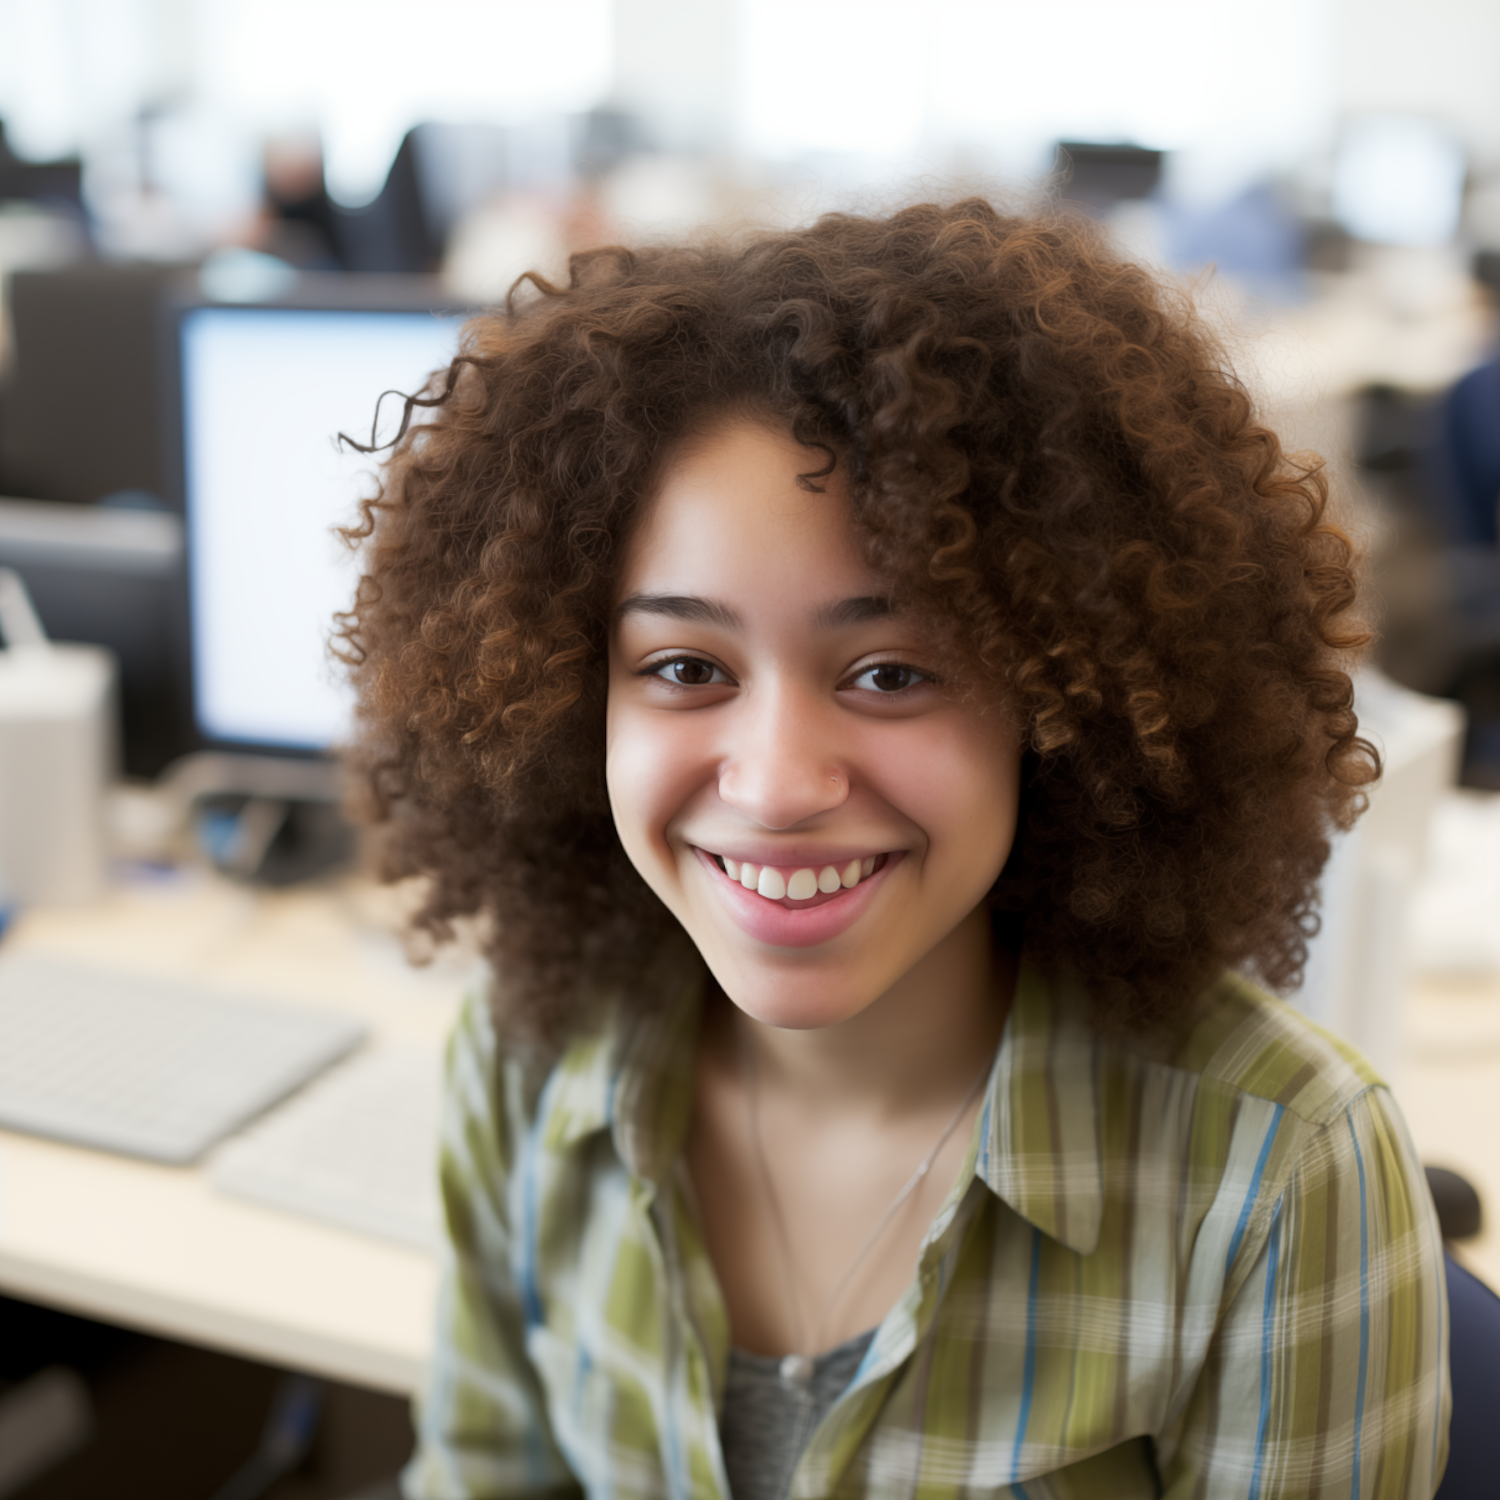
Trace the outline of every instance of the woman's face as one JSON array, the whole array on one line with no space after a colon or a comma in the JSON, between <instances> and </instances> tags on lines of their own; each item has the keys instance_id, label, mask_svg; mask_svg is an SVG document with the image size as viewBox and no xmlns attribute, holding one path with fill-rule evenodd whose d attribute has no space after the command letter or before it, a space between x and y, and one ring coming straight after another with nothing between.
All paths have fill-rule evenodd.
<instances>
[{"instance_id":1,"label":"woman's face","mask_svg":"<svg viewBox=\"0 0 1500 1500\"><path fill-rule=\"evenodd\" d=\"M624 555L611 648L606 772L615 823L630 860L687 930L728 996L759 1022L790 1028L824 1027L856 1016L945 940L984 898L1010 851L1017 818L1020 754L1013 726L996 706L980 707L943 684L943 668L918 622L889 608L885 587L857 555L841 469L818 494L799 488L796 475L821 466L822 456L771 426L737 419L684 446L671 462Z\"/></svg>"}]
</instances>

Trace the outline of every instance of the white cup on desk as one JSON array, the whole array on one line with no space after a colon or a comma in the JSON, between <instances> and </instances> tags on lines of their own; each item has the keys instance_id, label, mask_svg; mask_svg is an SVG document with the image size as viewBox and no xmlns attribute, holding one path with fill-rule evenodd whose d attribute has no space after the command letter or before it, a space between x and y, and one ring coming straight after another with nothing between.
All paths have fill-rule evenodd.
<instances>
[{"instance_id":1,"label":"white cup on desk","mask_svg":"<svg viewBox=\"0 0 1500 1500\"><path fill-rule=\"evenodd\" d=\"M102 890L105 873L104 795L115 757L115 663L108 651L91 646L52 643L46 638L20 577L11 569L0 569L0 630L6 645L0 653L0 904L75 904L94 899Z\"/></svg>"}]
</instances>

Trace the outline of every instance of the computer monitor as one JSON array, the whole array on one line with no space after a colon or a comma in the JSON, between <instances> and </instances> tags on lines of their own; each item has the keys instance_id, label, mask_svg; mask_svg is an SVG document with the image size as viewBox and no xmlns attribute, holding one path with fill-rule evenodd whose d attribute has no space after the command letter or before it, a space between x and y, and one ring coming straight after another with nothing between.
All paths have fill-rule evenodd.
<instances>
[{"instance_id":1,"label":"computer monitor","mask_svg":"<svg viewBox=\"0 0 1500 1500\"><path fill-rule=\"evenodd\" d=\"M0 494L92 505L107 496L131 489L166 499L169 467L164 447L161 328L162 307L184 275L180 268L87 262L51 270L17 271L9 278L8 309L12 344L0 407Z\"/></svg>"},{"instance_id":2,"label":"computer monitor","mask_svg":"<svg viewBox=\"0 0 1500 1500\"><path fill-rule=\"evenodd\" d=\"M1161 179L1165 152L1134 145L1063 140L1057 144L1055 171L1058 177L1061 197L1095 212L1107 211L1119 202L1148 198L1156 189Z\"/></svg>"},{"instance_id":3,"label":"computer monitor","mask_svg":"<svg viewBox=\"0 0 1500 1500\"><path fill-rule=\"evenodd\" d=\"M180 518L166 511L0 498L0 565L15 569L22 577L46 632L54 640L107 646L118 662L121 768L131 776L153 777L184 750L177 661L178 609L183 551Z\"/></svg>"},{"instance_id":4,"label":"computer monitor","mask_svg":"<svg viewBox=\"0 0 1500 1500\"><path fill-rule=\"evenodd\" d=\"M349 727L353 700L328 647L334 614L352 601L358 566L334 529L356 519L358 499L372 492L377 459L339 446L340 431L367 440L382 391L414 392L454 355L462 317L454 312L397 307L213 305L186 307L176 314L189 601L191 699L197 731L207 745L257 750L316 752L337 743ZM388 396L382 409L383 436L393 434L403 403Z\"/></svg>"}]
</instances>

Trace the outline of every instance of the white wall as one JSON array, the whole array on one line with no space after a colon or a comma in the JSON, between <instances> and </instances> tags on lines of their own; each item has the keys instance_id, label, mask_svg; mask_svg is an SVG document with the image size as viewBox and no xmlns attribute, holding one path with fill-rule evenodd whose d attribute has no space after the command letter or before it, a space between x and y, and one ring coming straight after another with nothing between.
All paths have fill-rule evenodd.
<instances>
[{"instance_id":1,"label":"white wall","mask_svg":"<svg viewBox=\"0 0 1500 1500\"><path fill-rule=\"evenodd\" d=\"M200 37L199 87L201 96L252 128L311 122L321 126L329 190L347 203L367 201L378 192L405 130L422 120L519 124L539 115L585 109L597 103L609 86L611 59L611 0L423 0L415 7L407 0L198 0Z\"/></svg>"},{"instance_id":2,"label":"white wall","mask_svg":"<svg viewBox=\"0 0 1500 1500\"><path fill-rule=\"evenodd\" d=\"M1332 91L1339 115L1399 111L1430 115L1451 125L1481 168L1500 168L1500 0L1332 0L1334 48L1330 59Z\"/></svg>"},{"instance_id":3,"label":"white wall","mask_svg":"<svg viewBox=\"0 0 1500 1500\"><path fill-rule=\"evenodd\" d=\"M660 144L675 148L722 150L730 144L736 83L737 11L735 0L614 0L614 80L609 102L649 119Z\"/></svg>"},{"instance_id":4,"label":"white wall","mask_svg":"<svg viewBox=\"0 0 1500 1500\"><path fill-rule=\"evenodd\" d=\"M192 88L191 24L193 0L0 0L0 113L14 148L29 158L46 158L71 154L91 143L98 132L130 117L142 105Z\"/></svg>"},{"instance_id":5,"label":"white wall","mask_svg":"<svg viewBox=\"0 0 1500 1500\"><path fill-rule=\"evenodd\" d=\"M1180 152L1183 189L1211 191L1295 162L1330 128L1328 0L1074 0L1065 8L1018 0L741 0L740 136L750 154L778 157L805 151L865 152L940 170L955 152L1020 173L1044 171L1057 138L1131 140Z\"/></svg>"}]
</instances>

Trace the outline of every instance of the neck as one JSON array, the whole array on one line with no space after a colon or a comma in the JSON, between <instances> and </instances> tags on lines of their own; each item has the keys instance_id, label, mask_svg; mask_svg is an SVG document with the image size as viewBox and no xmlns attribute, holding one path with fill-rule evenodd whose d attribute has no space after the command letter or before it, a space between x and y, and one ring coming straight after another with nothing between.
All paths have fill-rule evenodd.
<instances>
[{"instance_id":1,"label":"neck","mask_svg":"<svg viewBox=\"0 0 1500 1500\"><path fill-rule=\"evenodd\" d=\"M750 1051L767 1092L799 1095L803 1100L840 1111L856 1109L880 1116L906 1113L959 1098L997 1046L1014 984L1014 956L994 949L987 912L980 907L890 989L844 1023L815 1030L789 1030L766 1026L729 1006L733 1043Z\"/></svg>"}]
</instances>

